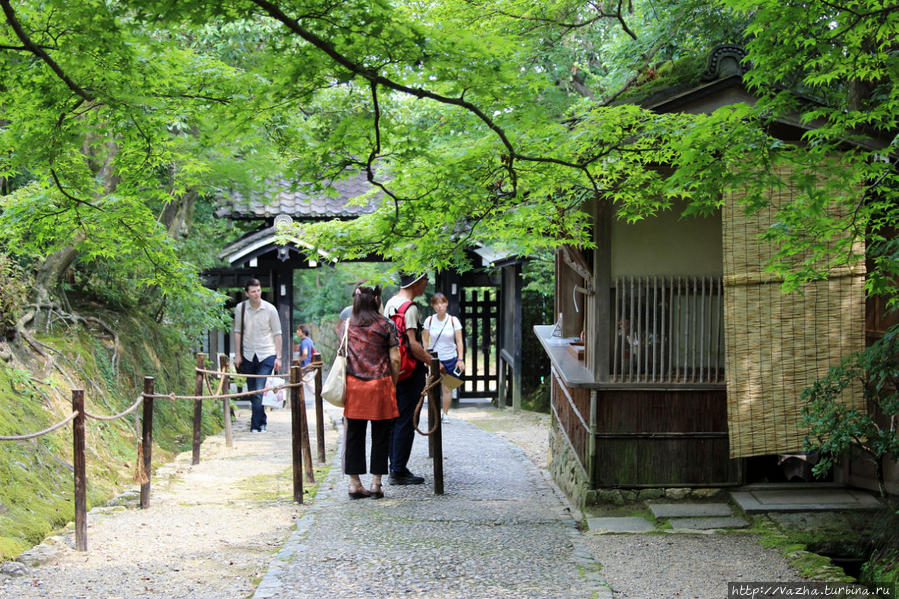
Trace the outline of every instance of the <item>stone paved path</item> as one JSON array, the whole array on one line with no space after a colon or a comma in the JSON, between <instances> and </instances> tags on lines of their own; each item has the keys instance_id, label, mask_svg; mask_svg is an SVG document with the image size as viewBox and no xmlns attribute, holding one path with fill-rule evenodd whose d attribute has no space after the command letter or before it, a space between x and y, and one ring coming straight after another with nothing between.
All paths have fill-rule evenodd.
<instances>
[{"instance_id":1,"label":"stone paved path","mask_svg":"<svg viewBox=\"0 0 899 599\"><path fill-rule=\"evenodd\" d=\"M444 429L446 495L434 496L426 440L418 435L410 468L428 478L426 486L385 487L386 499L348 501L337 450L339 432L328 423L325 436L332 467L314 500L301 505L292 503L289 414L284 410L270 414L268 434L249 434L245 409L240 412L233 449L226 449L221 435L204 440L201 465L191 467L189 451L155 472L151 509L96 508L88 514L88 553L75 552L71 529L52 537L16 562L0 564L0 599L184 599L403 598L466 599L617 598L684 597L706 599L726 597L727 581L756 580L788 581L800 578L776 549L760 547L752 534L603 534L578 532L566 502L544 471L533 464L546 456L545 424L493 410L469 408L455 411ZM342 412L328 407L330 417L339 421ZM498 434L486 432L464 419L475 421Z\"/></svg>"},{"instance_id":2,"label":"stone paved path","mask_svg":"<svg viewBox=\"0 0 899 599\"><path fill-rule=\"evenodd\" d=\"M417 435L409 469L426 477L426 485L399 487L385 484L385 499L348 501L345 480L337 463L314 503L297 521L297 528L273 561L255 594L254 599L435 597L445 599L510 598L603 598L612 596L566 504L545 473L532 464L518 447L467 422L451 418L444 427L445 495L433 495L431 460L427 456L427 439Z\"/></svg>"}]
</instances>

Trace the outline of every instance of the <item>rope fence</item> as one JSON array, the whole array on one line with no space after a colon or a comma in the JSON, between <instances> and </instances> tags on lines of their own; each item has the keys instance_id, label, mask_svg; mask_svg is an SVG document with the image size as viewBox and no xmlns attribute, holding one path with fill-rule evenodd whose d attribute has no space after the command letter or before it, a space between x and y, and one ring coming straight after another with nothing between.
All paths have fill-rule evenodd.
<instances>
[{"instance_id":1,"label":"rope fence","mask_svg":"<svg viewBox=\"0 0 899 599\"><path fill-rule=\"evenodd\" d=\"M143 396L139 396L136 402L130 407L124 411L113 416L101 416L92 414L89 412L85 411L85 416L96 420L105 421L112 421L123 417L133 412L140 406L144 399Z\"/></svg>"},{"instance_id":2,"label":"rope fence","mask_svg":"<svg viewBox=\"0 0 899 599\"><path fill-rule=\"evenodd\" d=\"M414 412L414 416L413 421L415 430L421 435L428 437L434 434L440 423L440 419L435 419L431 417L429 411L429 424L431 427L427 432L423 432L418 426L419 419L424 400L429 397L430 391L441 384L441 379L438 374L437 378L428 377L432 379L426 385L422 391ZM429 406L433 402L429 402Z\"/></svg>"},{"instance_id":3,"label":"rope fence","mask_svg":"<svg viewBox=\"0 0 899 599\"><path fill-rule=\"evenodd\" d=\"M118 414L107 416L91 414L84 409L84 390L72 389L72 414L42 431L14 436L0 436L0 441L25 441L51 433L73 422L73 454L75 489L75 542L77 551L87 551L85 440L85 422L87 418L100 421L111 421L125 417L143 405L142 424L142 436L138 442L135 481L140 483L140 503L142 510L149 507L152 464L152 426L154 399L161 399L194 401L194 464L198 464L203 400L223 400L227 446L231 448L230 399L288 389L291 414L294 498L297 503L303 503L303 473L309 482L314 483L309 431L307 422L303 380L308 373L315 371L314 395L319 463L325 463L323 404L321 394L323 364L319 353L315 352L311 363L304 367L290 366L289 382L244 392L222 393L230 378L269 378L276 375L254 375L236 374L227 370L227 356L218 355L220 370L204 369L205 354L197 354L195 395L160 394L154 392L154 377L144 377L144 390L130 407ZM415 410L415 429L421 434L429 437L429 451L434 460L434 494L443 494L441 423L439 402L441 381L438 362L435 356L430 362L429 379L422 392ZM428 398L430 429L426 434L417 428L420 411L426 397ZM208 375L220 376L216 392L202 396L204 385L212 393Z\"/></svg>"},{"instance_id":4,"label":"rope fence","mask_svg":"<svg viewBox=\"0 0 899 599\"><path fill-rule=\"evenodd\" d=\"M80 413L76 411L65 419L55 424L50 427L38 432L16 436L0 436L0 441L21 441L33 439L45 435L58 429L73 421Z\"/></svg>"},{"instance_id":5,"label":"rope fence","mask_svg":"<svg viewBox=\"0 0 899 599\"><path fill-rule=\"evenodd\" d=\"M214 399L229 399L253 395L270 391L274 391L302 386L302 383L286 383L281 385L263 388L257 390L233 393L213 395L187 395L165 394L151 394L153 395L144 394L145 397L157 398L175 400L187 400L198 401Z\"/></svg>"},{"instance_id":6,"label":"rope fence","mask_svg":"<svg viewBox=\"0 0 899 599\"><path fill-rule=\"evenodd\" d=\"M235 378L268 378L281 375L275 374L270 374L266 375L262 374L246 374L238 372L234 372L218 370L212 370L200 368L195 368L195 372L207 375L221 376L227 376ZM301 368L301 372L304 374L323 367L323 362L313 362Z\"/></svg>"}]
</instances>

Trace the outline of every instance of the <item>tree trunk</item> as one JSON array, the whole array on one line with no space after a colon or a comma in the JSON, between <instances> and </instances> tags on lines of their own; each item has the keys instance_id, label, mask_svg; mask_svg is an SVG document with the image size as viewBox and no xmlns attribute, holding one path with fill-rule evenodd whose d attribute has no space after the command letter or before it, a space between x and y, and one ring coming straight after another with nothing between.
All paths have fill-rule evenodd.
<instances>
[{"instance_id":1,"label":"tree trunk","mask_svg":"<svg viewBox=\"0 0 899 599\"><path fill-rule=\"evenodd\" d=\"M886 486L884 468L883 466L884 458L883 456L876 458L875 462L876 464L876 471L875 475L877 480L878 488L881 498L887 498Z\"/></svg>"},{"instance_id":2,"label":"tree trunk","mask_svg":"<svg viewBox=\"0 0 899 599\"><path fill-rule=\"evenodd\" d=\"M85 238L85 233L77 232L70 244L50 254L36 269L35 278L34 299L38 306L44 306L52 303L63 277L78 256L77 244ZM44 311L38 309L38 316L35 322L36 327L44 326L46 317Z\"/></svg>"},{"instance_id":3,"label":"tree trunk","mask_svg":"<svg viewBox=\"0 0 899 599\"><path fill-rule=\"evenodd\" d=\"M191 190L179 198L171 200L165 207L162 213L162 221L168 232L169 236L173 238L186 237L189 233L193 218L194 210L194 206L198 195L195 191Z\"/></svg>"}]
</instances>

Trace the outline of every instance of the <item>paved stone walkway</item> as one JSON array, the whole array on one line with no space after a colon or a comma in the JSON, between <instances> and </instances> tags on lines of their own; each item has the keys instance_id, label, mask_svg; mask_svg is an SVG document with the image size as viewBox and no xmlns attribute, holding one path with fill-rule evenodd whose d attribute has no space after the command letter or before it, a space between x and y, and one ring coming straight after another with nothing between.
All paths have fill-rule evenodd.
<instances>
[{"instance_id":1,"label":"paved stone walkway","mask_svg":"<svg viewBox=\"0 0 899 599\"><path fill-rule=\"evenodd\" d=\"M467 422L452 418L443 426L445 495L433 495L432 462L427 456L428 440L417 434L409 469L426 477L425 485L400 487L384 484L385 499L347 500L347 481L341 472L338 454L333 469L311 507L297 521L297 528L274 559L256 591L254 599L438 597L442 599L510 598L548 599L613 597L564 500L545 472L535 467L518 447Z\"/></svg>"}]
</instances>

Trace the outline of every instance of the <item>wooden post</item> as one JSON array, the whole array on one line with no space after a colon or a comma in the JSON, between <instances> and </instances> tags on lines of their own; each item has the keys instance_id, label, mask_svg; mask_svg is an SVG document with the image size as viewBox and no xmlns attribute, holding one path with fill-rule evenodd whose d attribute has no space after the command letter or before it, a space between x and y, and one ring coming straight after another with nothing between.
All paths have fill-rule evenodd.
<instances>
[{"instance_id":1,"label":"wooden post","mask_svg":"<svg viewBox=\"0 0 899 599\"><path fill-rule=\"evenodd\" d=\"M232 422L231 419L230 402L229 398L223 398L223 412L226 441L226 447L230 448L233 447ZM219 357L219 371L226 372L230 361L226 355L222 354ZM229 394L229 376L225 373L222 377L222 394Z\"/></svg>"},{"instance_id":2,"label":"wooden post","mask_svg":"<svg viewBox=\"0 0 899 599\"><path fill-rule=\"evenodd\" d=\"M440 376L439 363L439 359L436 363L436 371L435 368L435 360L437 360L437 355L435 351L430 351L431 359L428 365L428 374L426 380L426 385L430 385L436 378ZM434 411L433 388L428 393L428 429L434 427ZM428 437L428 457L433 459L434 455L434 438L433 434ZM438 401L442 404L442 396ZM438 415L439 418L439 410Z\"/></svg>"},{"instance_id":3,"label":"wooden post","mask_svg":"<svg viewBox=\"0 0 899 599\"><path fill-rule=\"evenodd\" d=\"M300 412L305 410L305 406L301 405L302 396L299 384L302 380L300 366L290 366L290 381L292 385L290 389L291 421L291 446L293 474L293 493L294 501L303 504L302 444L301 435L301 417Z\"/></svg>"},{"instance_id":4,"label":"wooden post","mask_svg":"<svg viewBox=\"0 0 899 599\"><path fill-rule=\"evenodd\" d=\"M429 412L429 427L434 429L429 438L433 462L434 491L435 495L442 495L444 491L441 407L442 403L442 385L439 383L430 389L428 398ZM430 373L429 382L440 379L440 363L436 355L432 355L430 366Z\"/></svg>"},{"instance_id":5,"label":"wooden post","mask_svg":"<svg viewBox=\"0 0 899 599\"><path fill-rule=\"evenodd\" d=\"M147 480L146 483L141 484L140 495L140 501L141 509L147 509L150 503L150 499L152 456L152 440L153 408L154 398L146 396L154 394L154 377L144 377L144 392L142 426L142 436L141 445L144 465L143 466Z\"/></svg>"},{"instance_id":6,"label":"wooden post","mask_svg":"<svg viewBox=\"0 0 899 599\"><path fill-rule=\"evenodd\" d=\"M193 425L193 442L192 465L200 464L201 425L202 427L202 400L195 400L194 404ZM195 395L200 397L203 393L204 374L200 372L196 373ZM200 369L205 368L205 354L198 352L196 362L196 367Z\"/></svg>"},{"instance_id":7,"label":"wooden post","mask_svg":"<svg viewBox=\"0 0 899 599\"><path fill-rule=\"evenodd\" d=\"M86 475L85 452L85 428L84 391L79 389L72 389L72 410L78 413L73 422L73 448L74 482L75 526L75 533L76 551L87 551L86 518Z\"/></svg>"},{"instance_id":8,"label":"wooden post","mask_svg":"<svg viewBox=\"0 0 899 599\"><path fill-rule=\"evenodd\" d=\"M326 454L324 434L323 400L321 396L322 382L322 369L320 365L315 371L314 396L316 419L316 431L317 439L318 461L323 464L326 460ZM312 362L320 364L322 363L321 353L317 352L313 352L312 357Z\"/></svg>"},{"instance_id":9,"label":"wooden post","mask_svg":"<svg viewBox=\"0 0 899 599\"><path fill-rule=\"evenodd\" d=\"M306 482L311 483L315 483L314 474L314 468L312 463L311 446L309 434L304 387L301 385L298 389L298 400L300 405L301 431L301 435L303 454L303 458ZM299 367L301 379L302 383L302 369Z\"/></svg>"}]
</instances>

